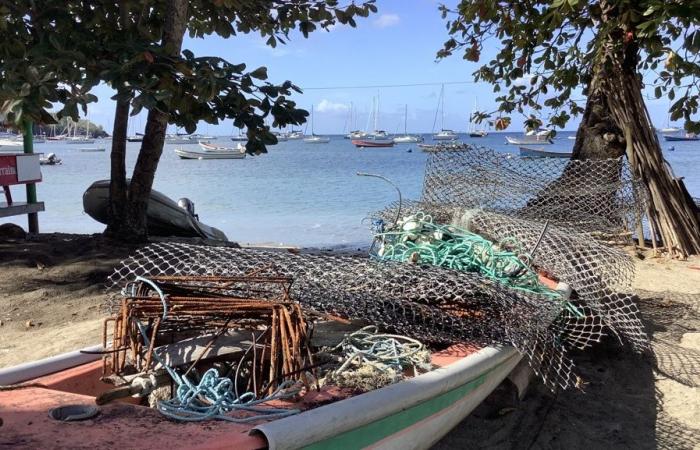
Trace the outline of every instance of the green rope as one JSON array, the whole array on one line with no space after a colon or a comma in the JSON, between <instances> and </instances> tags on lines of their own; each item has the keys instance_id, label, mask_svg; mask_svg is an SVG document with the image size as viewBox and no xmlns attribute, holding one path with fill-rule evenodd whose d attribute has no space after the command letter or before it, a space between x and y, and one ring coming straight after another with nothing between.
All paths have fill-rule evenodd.
<instances>
[{"instance_id":1,"label":"green rope","mask_svg":"<svg viewBox=\"0 0 700 450\"><path fill-rule=\"evenodd\" d=\"M509 288L532 294L544 295L553 299L562 299L561 294L541 284L537 275L514 250L520 247L513 239L495 244L479 235L454 226L434 224L430 215L420 212L398 222L395 227L385 232L377 233L375 237L381 245L374 256L380 259L433 265L461 271L476 272Z\"/></svg>"}]
</instances>

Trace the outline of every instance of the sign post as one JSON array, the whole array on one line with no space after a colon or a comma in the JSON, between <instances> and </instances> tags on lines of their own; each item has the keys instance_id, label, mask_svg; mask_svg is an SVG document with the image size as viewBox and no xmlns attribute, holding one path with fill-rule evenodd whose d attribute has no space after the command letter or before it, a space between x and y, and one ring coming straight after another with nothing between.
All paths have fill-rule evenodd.
<instances>
[{"instance_id":1,"label":"sign post","mask_svg":"<svg viewBox=\"0 0 700 450\"><path fill-rule=\"evenodd\" d=\"M23 137L23 149L25 154L33 154L33 125L31 121L25 122ZM36 183L28 183L26 186L26 197L28 205L36 204L37 202ZM38 212L32 212L28 214L28 229L29 233L39 233Z\"/></svg>"}]
</instances>

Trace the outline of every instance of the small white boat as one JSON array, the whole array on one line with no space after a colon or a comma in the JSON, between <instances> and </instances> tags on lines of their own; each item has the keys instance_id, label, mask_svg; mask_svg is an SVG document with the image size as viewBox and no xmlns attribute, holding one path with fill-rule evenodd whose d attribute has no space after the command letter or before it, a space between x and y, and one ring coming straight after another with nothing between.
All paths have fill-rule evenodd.
<instances>
[{"instance_id":1,"label":"small white boat","mask_svg":"<svg viewBox=\"0 0 700 450\"><path fill-rule=\"evenodd\" d=\"M57 157L55 153L49 153L46 155L41 155L39 161L40 165L58 165L62 164L62 160L61 159Z\"/></svg>"},{"instance_id":2,"label":"small white boat","mask_svg":"<svg viewBox=\"0 0 700 450\"><path fill-rule=\"evenodd\" d=\"M302 139L304 136L303 132L302 132L298 130L291 130L287 135L287 139L290 140L295 140Z\"/></svg>"},{"instance_id":3,"label":"small white boat","mask_svg":"<svg viewBox=\"0 0 700 450\"><path fill-rule=\"evenodd\" d=\"M229 147L217 146L205 141L200 141L199 145L202 151L209 152L225 152L242 153L246 153L246 147L239 143L234 147Z\"/></svg>"},{"instance_id":4,"label":"small white boat","mask_svg":"<svg viewBox=\"0 0 700 450\"><path fill-rule=\"evenodd\" d=\"M10 139L0 139L0 152L10 152L14 153L23 151L23 143Z\"/></svg>"},{"instance_id":5,"label":"small white boat","mask_svg":"<svg viewBox=\"0 0 700 450\"><path fill-rule=\"evenodd\" d=\"M576 139L576 135L572 136L568 136L567 139L571 140L575 140Z\"/></svg>"},{"instance_id":6,"label":"small white boat","mask_svg":"<svg viewBox=\"0 0 700 450\"><path fill-rule=\"evenodd\" d=\"M488 132L485 130L477 130L468 133L470 137L484 137L488 136Z\"/></svg>"},{"instance_id":7,"label":"small white boat","mask_svg":"<svg viewBox=\"0 0 700 450\"><path fill-rule=\"evenodd\" d=\"M458 137L457 133L456 133L452 130L447 129L443 129L433 135L433 140L456 140Z\"/></svg>"},{"instance_id":8,"label":"small white boat","mask_svg":"<svg viewBox=\"0 0 700 450\"><path fill-rule=\"evenodd\" d=\"M81 147L79 150L82 152L104 152L106 151L106 147Z\"/></svg>"},{"instance_id":9,"label":"small white boat","mask_svg":"<svg viewBox=\"0 0 700 450\"><path fill-rule=\"evenodd\" d=\"M70 137L65 140L66 145L67 144L81 145L86 144L94 144L95 140L90 138L82 137Z\"/></svg>"},{"instance_id":10,"label":"small white boat","mask_svg":"<svg viewBox=\"0 0 700 450\"><path fill-rule=\"evenodd\" d=\"M359 130L353 130L344 137L347 139L362 139L366 137L367 137L367 133L363 131Z\"/></svg>"},{"instance_id":11,"label":"small white boat","mask_svg":"<svg viewBox=\"0 0 700 450\"><path fill-rule=\"evenodd\" d=\"M189 136L176 136L170 135L165 137L165 144L176 145L194 145L198 143L198 139L194 139Z\"/></svg>"},{"instance_id":12,"label":"small white boat","mask_svg":"<svg viewBox=\"0 0 700 450\"><path fill-rule=\"evenodd\" d=\"M246 157L245 148L241 145L235 148L227 148L210 146L214 149L209 150L202 147L204 145L209 146L209 144L205 144L199 143L203 150L199 151L193 150L186 150L181 148L177 148L173 151L180 159L194 159L198 160L213 159L243 159ZM216 150L218 149L224 149L222 150Z\"/></svg>"},{"instance_id":13,"label":"small white boat","mask_svg":"<svg viewBox=\"0 0 700 450\"><path fill-rule=\"evenodd\" d=\"M549 130L540 130L538 131L530 130L521 137L517 138L509 136L506 136L506 143L514 145L546 145L553 144L553 141L551 137L552 132Z\"/></svg>"},{"instance_id":14,"label":"small white boat","mask_svg":"<svg viewBox=\"0 0 700 450\"><path fill-rule=\"evenodd\" d=\"M330 142L330 138L322 136L313 135L302 140L306 143L313 144L325 144Z\"/></svg>"}]
</instances>

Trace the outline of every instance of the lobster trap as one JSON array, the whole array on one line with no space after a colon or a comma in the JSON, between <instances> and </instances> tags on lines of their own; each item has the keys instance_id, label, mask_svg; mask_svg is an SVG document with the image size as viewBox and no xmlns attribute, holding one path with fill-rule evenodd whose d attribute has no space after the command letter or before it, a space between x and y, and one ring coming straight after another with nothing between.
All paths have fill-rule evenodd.
<instances>
[{"instance_id":1,"label":"lobster trap","mask_svg":"<svg viewBox=\"0 0 700 450\"><path fill-rule=\"evenodd\" d=\"M186 375L202 360L234 362L227 367L233 379L246 378L246 389L261 395L271 392L281 383L300 373L304 367L314 365L309 347L309 331L304 311L290 296L292 281L290 277L254 274L237 276L165 276L139 277L126 285L116 314L105 321L103 344L107 345L108 335L112 336L112 352L104 356L103 364L104 374L148 373L168 365L182 365ZM218 355L212 350L223 337L233 335L238 345Z\"/></svg>"}]
</instances>

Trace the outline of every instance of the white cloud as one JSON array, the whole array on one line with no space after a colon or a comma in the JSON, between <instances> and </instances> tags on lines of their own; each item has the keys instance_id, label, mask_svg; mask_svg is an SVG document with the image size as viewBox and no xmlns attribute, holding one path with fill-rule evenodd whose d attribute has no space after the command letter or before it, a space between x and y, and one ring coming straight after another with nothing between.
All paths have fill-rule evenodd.
<instances>
[{"instance_id":1,"label":"white cloud","mask_svg":"<svg viewBox=\"0 0 700 450\"><path fill-rule=\"evenodd\" d=\"M375 27L381 28L385 28L395 26L399 24L400 20L399 15L395 14L382 14L373 22Z\"/></svg>"},{"instance_id":2,"label":"white cloud","mask_svg":"<svg viewBox=\"0 0 700 450\"><path fill-rule=\"evenodd\" d=\"M326 99L322 99L316 108L317 112L338 113L345 112L349 110L349 105L342 103L336 103Z\"/></svg>"},{"instance_id":3,"label":"white cloud","mask_svg":"<svg viewBox=\"0 0 700 450\"><path fill-rule=\"evenodd\" d=\"M517 78L513 80L513 84L517 86L529 86L531 81L534 76L535 75L529 74L525 74L521 77Z\"/></svg>"}]
</instances>

